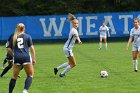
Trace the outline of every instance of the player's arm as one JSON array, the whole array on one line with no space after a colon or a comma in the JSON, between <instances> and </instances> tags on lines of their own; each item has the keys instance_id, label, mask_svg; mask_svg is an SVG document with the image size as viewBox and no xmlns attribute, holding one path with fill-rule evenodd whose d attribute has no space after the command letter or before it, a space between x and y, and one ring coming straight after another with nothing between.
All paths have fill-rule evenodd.
<instances>
[{"instance_id":1,"label":"player's arm","mask_svg":"<svg viewBox=\"0 0 140 93\"><path fill-rule=\"evenodd\" d=\"M9 43L9 41L7 41L6 44L6 49L8 53L8 48L7 50Z\"/></svg>"},{"instance_id":2,"label":"player's arm","mask_svg":"<svg viewBox=\"0 0 140 93\"><path fill-rule=\"evenodd\" d=\"M79 45L82 44L82 43L78 35L79 34L75 34L75 38L77 39Z\"/></svg>"},{"instance_id":3,"label":"player's arm","mask_svg":"<svg viewBox=\"0 0 140 93\"><path fill-rule=\"evenodd\" d=\"M7 41L6 45L7 51L13 58L14 54L12 48L12 43L9 41Z\"/></svg>"},{"instance_id":4,"label":"player's arm","mask_svg":"<svg viewBox=\"0 0 140 93\"><path fill-rule=\"evenodd\" d=\"M35 64L36 62L35 50L33 45L31 45L30 48L32 59L32 63Z\"/></svg>"},{"instance_id":5,"label":"player's arm","mask_svg":"<svg viewBox=\"0 0 140 93\"><path fill-rule=\"evenodd\" d=\"M108 26L107 29L108 35L110 38L110 34Z\"/></svg>"},{"instance_id":6,"label":"player's arm","mask_svg":"<svg viewBox=\"0 0 140 93\"><path fill-rule=\"evenodd\" d=\"M101 35L102 31L101 26L99 29L99 32Z\"/></svg>"},{"instance_id":7,"label":"player's arm","mask_svg":"<svg viewBox=\"0 0 140 93\"><path fill-rule=\"evenodd\" d=\"M110 38L110 33L108 28L107 33L108 31L108 35Z\"/></svg>"},{"instance_id":8,"label":"player's arm","mask_svg":"<svg viewBox=\"0 0 140 93\"><path fill-rule=\"evenodd\" d=\"M99 33L102 34L102 30L99 30Z\"/></svg>"},{"instance_id":9,"label":"player's arm","mask_svg":"<svg viewBox=\"0 0 140 93\"><path fill-rule=\"evenodd\" d=\"M126 47L127 51L129 47L131 42L132 42L133 37L131 36L130 36Z\"/></svg>"}]
</instances>

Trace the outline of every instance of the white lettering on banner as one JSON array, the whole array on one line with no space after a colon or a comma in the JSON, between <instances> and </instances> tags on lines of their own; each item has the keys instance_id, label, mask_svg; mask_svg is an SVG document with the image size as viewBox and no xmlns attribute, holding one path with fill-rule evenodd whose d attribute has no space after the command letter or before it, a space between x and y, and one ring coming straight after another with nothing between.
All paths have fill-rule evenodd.
<instances>
[{"instance_id":1,"label":"white lettering on banner","mask_svg":"<svg viewBox=\"0 0 140 93\"><path fill-rule=\"evenodd\" d=\"M90 23L91 20L97 20L99 18L96 16L91 16L89 17L90 16L86 17L87 23L87 31L86 35L98 35L98 31L91 32L91 27L94 28L95 28L95 23L91 24Z\"/></svg>"},{"instance_id":2,"label":"white lettering on banner","mask_svg":"<svg viewBox=\"0 0 140 93\"><path fill-rule=\"evenodd\" d=\"M51 32L53 27L55 32L54 36L62 36L62 31L64 24L64 23L66 19L67 18L60 18L60 24L59 28L57 27L56 22L56 18L52 18L48 19L50 20L50 23L48 27L48 31L45 23L45 18L40 18L41 23L43 28L44 34L44 36L51 36Z\"/></svg>"},{"instance_id":3,"label":"white lettering on banner","mask_svg":"<svg viewBox=\"0 0 140 93\"><path fill-rule=\"evenodd\" d=\"M113 22L112 21L112 16L104 16L105 24L109 24L111 26L109 26L111 30L111 34L116 34L116 33Z\"/></svg>"},{"instance_id":4,"label":"white lettering on banner","mask_svg":"<svg viewBox=\"0 0 140 93\"><path fill-rule=\"evenodd\" d=\"M119 15L119 19L125 18L124 19L124 32L122 33L127 34L129 34L128 27L128 19L131 18L132 20L133 16L131 15Z\"/></svg>"},{"instance_id":5,"label":"white lettering on banner","mask_svg":"<svg viewBox=\"0 0 140 93\"><path fill-rule=\"evenodd\" d=\"M59 21L60 25L59 26L57 22L56 24L56 18L51 18L47 19L50 21L48 22L44 22L47 20L44 18L40 18L40 21L43 28L44 34L44 36L49 37L53 36L51 35L51 31L54 31L54 36L62 36L62 32L64 27L64 25L66 22L66 17L61 17ZM79 35L83 35L83 32L85 32L87 36L93 35L97 36L98 35L98 31L95 30L96 27L97 29L95 22L99 21L98 16L86 16L82 17L77 17L77 18L79 22L79 26L78 31L79 31ZM117 18L115 19L119 19L115 21L124 21L124 28L119 28L119 32L120 30L124 33L122 34L129 34L128 27L129 29L129 25L128 21L133 19L133 15L117 15ZM113 23L113 15L107 15L102 17L105 19L102 19L106 21L105 22L107 25L108 26L110 27L111 33L113 35L119 34L117 33L116 32L114 24L117 25L118 25L117 23ZM83 31L83 27L85 27L86 31ZM140 19L140 15L136 17L138 18L139 19ZM70 29L72 25L70 22Z\"/></svg>"},{"instance_id":6,"label":"white lettering on banner","mask_svg":"<svg viewBox=\"0 0 140 93\"><path fill-rule=\"evenodd\" d=\"M140 22L140 15L137 16L137 17Z\"/></svg>"},{"instance_id":7,"label":"white lettering on banner","mask_svg":"<svg viewBox=\"0 0 140 93\"><path fill-rule=\"evenodd\" d=\"M82 21L83 17L77 17L77 18L79 22L79 28L78 26L79 35L83 35L82 28Z\"/></svg>"}]
</instances>

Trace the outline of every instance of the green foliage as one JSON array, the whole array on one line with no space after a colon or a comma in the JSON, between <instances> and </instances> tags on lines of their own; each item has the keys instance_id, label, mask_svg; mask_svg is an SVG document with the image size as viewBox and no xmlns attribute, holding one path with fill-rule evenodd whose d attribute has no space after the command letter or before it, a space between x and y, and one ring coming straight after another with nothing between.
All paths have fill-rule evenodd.
<instances>
[{"instance_id":1,"label":"green foliage","mask_svg":"<svg viewBox=\"0 0 140 93\"><path fill-rule=\"evenodd\" d=\"M9 0L0 0L0 16L15 16L32 15L45 15L64 14L68 14L70 12L75 14L80 13L91 13L108 12L116 12L133 11L138 11L140 10L139 3L140 5L140 0Z\"/></svg>"}]
</instances>

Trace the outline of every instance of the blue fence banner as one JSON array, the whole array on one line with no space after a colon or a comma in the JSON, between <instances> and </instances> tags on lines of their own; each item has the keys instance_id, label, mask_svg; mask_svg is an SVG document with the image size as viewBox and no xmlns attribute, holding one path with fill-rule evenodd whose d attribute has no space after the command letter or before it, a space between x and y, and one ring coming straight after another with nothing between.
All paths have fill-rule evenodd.
<instances>
[{"instance_id":1,"label":"blue fence banner","mask_svg":"<svg viewBox=\"0 0 140 93\"><path fill-rule=\"evenodd\" d=\"M16 25L21 22L25 24L26 29L26 33L30 34L33 39L40 39L38 40L47 39L64 39L68 38L69 32L72 26L68 19L67 15L51 15L49 16L28 16L10 17L0 17L0 40L7 40L9 36L13 33L14 33ZM113 37L128 37L131 29L133 26L133 19L136 18L140 19L140 12L116 12L112 13L106 13L88 14L75 14L76 17L79 21L79 26L78 31L81 39L82 38L98 38L99 36L99 27L100 27L103 20L104 20L109 29L112 38Z\"/></svg>"}]
</instances>

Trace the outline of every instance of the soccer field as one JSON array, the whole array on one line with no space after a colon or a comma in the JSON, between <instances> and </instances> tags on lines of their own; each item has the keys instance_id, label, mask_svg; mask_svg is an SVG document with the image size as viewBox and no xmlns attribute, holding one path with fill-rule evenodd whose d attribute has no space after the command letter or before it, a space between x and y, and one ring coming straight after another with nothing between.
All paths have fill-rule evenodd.
<instances>
[{"instance_id":1,"label":"soccer field","mask_svg":"<svg viewBox=\"0 0 140 93\"><path fill-rule=\"evenodd\" d=\"M56 76L55 76L53 72L53 68L67 61L63 53L63 45L65 44L45 44L35 45L37 60L37 62L34 67L35 67L35 72L33 81L32 85L29 90L29 93L139 93L140 79L140 72L134 72L133 69L131 54L131 46L127 52L125 48L127 42L116 42L108 43L108 47L107 51L104 47L100 50L98 48L98 43L84 43L80 46L76 44L74 49L73 51L75 55L77 62L77 66L71 70L71 71L66 74L66 77L62 78L59 77L59 73L63 70L60 70ZM12 70L11 70L2 78L0 78L0 93L8 93L8 87L10 79L12 74ZM26 77L25 72L22 70L20 74L22 76L17 81L16 85L14 89L14 93L22 93L22 92L24 85L24 81ZM107 70L109 75L108 78L100 78L100 71L102 70ZM5 51L3 47L0 47L0 50L4 52L3 54L0 54L0 62L2 62L5 56ZM0 64L1 68L2 64ZM1 73L2 69L0 69Z\"/></svg>"}]
</instances>

